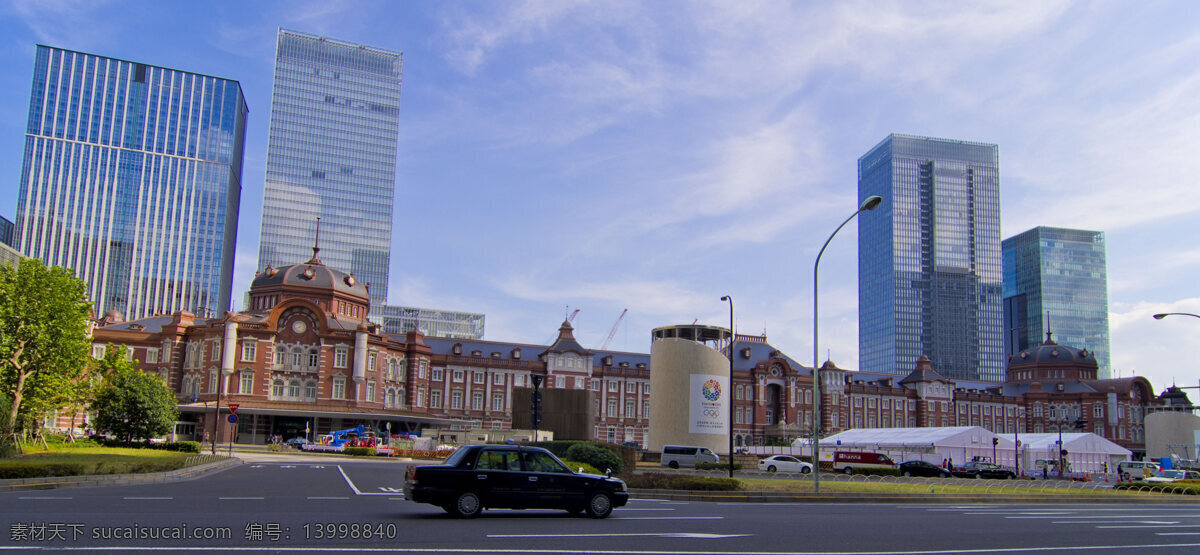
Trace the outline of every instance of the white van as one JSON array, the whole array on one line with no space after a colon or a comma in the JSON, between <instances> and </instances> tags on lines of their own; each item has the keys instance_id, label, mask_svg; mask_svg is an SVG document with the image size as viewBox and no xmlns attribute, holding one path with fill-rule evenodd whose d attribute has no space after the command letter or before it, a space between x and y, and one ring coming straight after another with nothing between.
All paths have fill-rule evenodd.
<instances>
[{"instance_id":1,"label":"white van","mask_svg":"<svg viewBox=\"0 0 1200 555\"><path fill-rule=\"evenodd\" d=\"M694 467L697 462L709 462L716 463L720 461L719 457L715 453L709 449L704 447L688 446L672 446L668 445L663 447L663 451L661 459L661 464L671 468L690 467Z\"/></svg>"},{"instance_id":2,"label":"white van","mask_svg":"<svg viewBox=\"0 0 1200 555\"><path fill-rule=\"evenodd\" d=\"M1159 464L1151 461L1120 461L1117 468L1118 473L1127 475L1134 480L1140 480L1152 476L1162 469Z\"/></svg>"}]
</instances>

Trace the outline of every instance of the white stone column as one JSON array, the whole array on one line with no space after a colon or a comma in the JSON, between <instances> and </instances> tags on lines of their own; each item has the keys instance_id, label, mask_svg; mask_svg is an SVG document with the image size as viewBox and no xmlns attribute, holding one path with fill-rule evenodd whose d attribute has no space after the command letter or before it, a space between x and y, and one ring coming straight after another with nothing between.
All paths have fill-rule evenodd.
<instances>
[{"instance_id":1,"label":"white stone column","mask_svg":"<svg viewBox=\"0 0 1200 555\"><path fill-rule=\"evenodd\" d=\"M227 321L225 325L222 356L222 375L227 376L232 375L234 370L235 356L237 345L237 330L238 324L233 321Z\"/></svg>"}]
</instances>

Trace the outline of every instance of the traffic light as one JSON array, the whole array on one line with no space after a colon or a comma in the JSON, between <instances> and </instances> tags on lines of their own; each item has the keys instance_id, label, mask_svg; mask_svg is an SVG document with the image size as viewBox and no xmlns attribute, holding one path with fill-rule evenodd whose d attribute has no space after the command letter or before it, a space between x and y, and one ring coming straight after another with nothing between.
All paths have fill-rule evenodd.
<instances>
[{"instance_id":1,"label":"traffic light","mask_svg":"<svg viewBox=\"0 0 1200 555\"><path fill-rule=\"evenodd\" d=\"M534 390L531 396L531 417L532 423L535 429L539 427L541 423L541 403L542 395L539 389L544 377L536 374L531 376Z\"/></svg>"},{"instance_id":2,"label":"traffic light","mask_svg":"<svg viewBox=\"0 0 1200 555\"><path fill-rule=\"evenodd\" d=\"M998 444L998 438L994 437L993 436L992 441L993 446L997 446Z\"/></svg>"},{"instance_id":3,"label":"traffic light","mask_svg":"<svg viewBox=\"0 0 1200 555\"><path fill-rule=\"evenodd\" d=\"M1074 426L1076 430L1085 430L1087 426L1087 420L1083 418L1079 418L1074 422Z\"/></svg>"}]
</instances>

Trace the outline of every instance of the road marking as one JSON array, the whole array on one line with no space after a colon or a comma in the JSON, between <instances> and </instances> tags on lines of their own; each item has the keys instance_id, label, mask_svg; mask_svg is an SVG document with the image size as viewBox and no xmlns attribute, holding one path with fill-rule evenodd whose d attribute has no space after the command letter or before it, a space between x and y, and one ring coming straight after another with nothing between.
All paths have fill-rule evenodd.
<instances>
[{"instance_id":1,"label":"road marking","mask_svg":"<svg viewBox=\"0 0 1200 555\"><path fill-rule=\"evenodd\" d=\"M336 467L343 477L349 486L355 493L357 495L395 495L395 493L383 492L362 492L357 487L350 479L341 466L342 465L336 465Z\"/></svg>"},{"instance_id":2,"label":"road marking","mask_svg":"<svg viewBox=\"0 0 1200 555\"><path fill-rule=\"evenodd\" d=\"M73 497L63 497L41 496L24 496L17 499L24 500L69 500Z\"/></svg>"},{"instance_id":3,"label":"road marking","mask_svg":"<svg viewBox=\"0 0 1200 555\"><path fill-rule=\"evenodd\" d=\"M640 508L623 507L614 510L617 511L624 512L633 511L673 511L677 509L671 508Z\"/></svg>"},{"instance_id":4,"label":"road marking","mask_svg":"<svg viewBox=\"0 0 1200 555\"><path fill-rule=\"evenodd\" d=\"M129 500L172 500L174 497L125 497L122 499Z\"/></svg>"},{"instance_id":5,"label":"road marking","mask_svg":"<svg viewBox=\"0 0 1200 555\"><path fill-rule=\"evenodd\" d=\"M1200 518L1200 513L1193 515L1105 515L1105 518L1122 518L1126 519L1149 518ZM1082 515L1076 516L1060 515L1058 516L1006 516L1005 519L1052 519L1056 518L1071 519L1080 519L1097 518L1099 515Z\"/></svg>"},{"instance_id":6,"label":"road marking","mask_svg":"<svg viewBox=\"0 0 1200 555\"><path fill-rule=\"evenodd\" d=\"M264 500L264 497L220 497L217 499L224 500Z\"/></svg>"},{"instance_id":7,"label":"road marking","mask_svg":"<svg viewBox=\"0 0 1200 555\"><path fill-rule=\"evenodd\" d=\"M719 539L752 536L748 534L719 534L697 533L679 533L663 532L661 533L608 533L586 534L491 534L486 537L499 539L514 538L556 538L579 537L654 537L677 538Z\"/></svg>"},{"instance_id":8,"label":"road marking","mask_svg":"<svg viewBox=\"0 0 1200 555\"><path fill-rule=\"evenodd\" d=\"M1104 526L1097 526L1098 529L1133 529L1156 528L1193 528L1200 527L1200 525L1184 524L1175 524L1173 525L1126 525Z\"/></svg>"},{"instance_id":9,"label":"road marking","mask_svg":"<svg viewBox=\"0 0 1200 555\"><path fill-rule=\"evenodd\" d=\"M358 553L447 553L480 554L490 553L523 554L593 555L597 553L620 554L652 553L658 555L702 555L708 551L661 550L657 551L606 550L602 551L586 550L546 549L449 548L414 547L410 548L391 546L372 548L362 548L346 546L297 546L286 549L290 551L305 552ZM1119 551L1140 549L1151 550L1200 547L1200 542L1177 544L1111 545L1085 546L1045 546L1035 547L932 550L892 551L894 555L948 555L964 553L1016 553L1108 550ZM69 546L70 551L170 552L213 551L213 546L106 546ZM222 546L219 550L230 552L252 552L275 553L281 549L277 546ZM785 555L792 552L770 551L737 551L736 555ZM30 550L28 545L0 545L0 551Z\"/></svg>"},{"instance_id":10,"label":"road marking","mask_svg":"<svg viewBox=\"0 0 1200 555\"><path fill-rule=\"evenodd\" d=\"M312 500L346 500L350 498L343 496L337 497L339 496L332 496L330 497L307 497L307 499Z\"/></svg>"},{"instance_id":11,"label":"road marking","mask_svg":"<svg viewBox=\"0 0 1200 555\"><path fill-rule=\"evenodd\" d=\"M1171 536L1200 535L1200 532L1160 532L1155 535L1164 536Z\"/></svg>"},{"instance_id":12,"label":"road marking","mask_svg":"<svg viewBox=\"0 0 1200 555\"><path fill-rule=\"evenodd\" d=\"M1052 521L1052 524L1098 524L1121 523L1135 523L1160 525L1179 524L1179 521L1125 521L1103 520L1098 520L1096 521Z\"/></svg>"},{"instance_id":13,"label":"road marking","mask_svg":"<svg viewBox=\"0 0 1200 555\"><path fill-rule=\"evenodd\" d=\"M725 518L722 516L679 516L677 517L613 517L614 519L623 520L721 520Z\"/></svg>"},{"instance_id":14,"label":"road marking","mask_svg":"<svg viewBox=\"0 0 1200 555\"><path fill-rule=\"evenodd\" d=\"M401 488L379 487L378 489L381 491L390 493L395 494L399 493L403 493L403 489Z\"/></svg>"}]
</instances>

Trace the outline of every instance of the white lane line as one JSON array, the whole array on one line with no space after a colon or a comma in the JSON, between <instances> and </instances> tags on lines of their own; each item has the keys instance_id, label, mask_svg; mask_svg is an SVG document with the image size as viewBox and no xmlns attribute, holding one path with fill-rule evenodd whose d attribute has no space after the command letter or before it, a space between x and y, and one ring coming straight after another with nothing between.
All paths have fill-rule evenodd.
<instances>
[{"instance_id":1,"label":"white lane line","mask_svg":"<svg viewBox=\"0 0 1200 555\"><path fill-rule=\"evenodd\" d=\"M348 500L350 497L341 496L317 497L310 496L306 499L313 500Z\"/></svg>"},{"instance_id":2,"label":"white lane line","mask_svg":"<svg viewBox=\"0 0 1200 555\"><path fill-rule=\"evenodd\" d=\"M721 516L690 516L668 517L620 517L614 516L613 519L622 520L721 520L725 518Z\"/></svg>"},{"instance_id":3,"label":"white lane line","mask_svg":"<svg viewBox=\"0 0 1200 555\"><path fill-rule=\"evenodd\" d=\"M1154 528L1158 529L1165 528L1195 528L1200 527L1200 525L1180 524L1174 524L1172 525L1122 525L1098 526L1095 528L1102 529L1137 529Z\"/></svg>"},{"instance_id":4,"label":"white lane line","mask_svg":"<svg viewBox=\"0 0 1200 555\"><path fill-rule=\"evenodd\" d=\"M372 492L363 492L358 489L345 472L341 465L337 465L336 467L343 477L350 488L354 491L356 495L378 495L393 496L397 494L394 492L380 492L376 493Z\"/></svg>"},{"instance_id":5,"label":"white lane line","mask_svg":"<svg viewBox=\"0 0 1200 555\"><path fill-rule=\"evenodd\" d=\"M1164 536L1187 536L1200 535L1200 532L1160 532L1155 535Z\"/></svg>"},{"instance_id":6,"label":"white lane line","mask_svg":"<svg viewBox=\"0 0 1200 555\"><path fill-rule=\"evenodd\" d=\"M585 534L496 534L487 535L488 538L506 539L511 538L557 538L580 537L654 537L679 538L719 539L741 537L747 537L751 534L719 534L697 533L682 533L662 532L660 533L607 533Z\"/></svg>"},{"instance_id":7,"label":"white lane line","mask_svg":"<svg viewBox=\"0 0 1200 555\"><path fill-rule=\"evenodd\" d=\"M409 548L394 546L367 548L344 546L294 546L286 550L297 552L367 553L400 553L523 554L589 555L604 554L627 555L643 554L668 555L703 555L711 551L659 550L654 551L638 550L578 550L556 549L436 548L426 546ZM965 554L1051 552L1078 551L1096 551L1157 550L1175 548L1200 548L1200 543L1169 544L1073 546L1041 546L1010 548L987 548L971 549L890 551L895 555L944 555ZM214 548L210 546L69 546L71 551L142 552L211 552ZM226 552L275 553L281 549L277 546L223 546L219 549ZM766 551L736 551L736 555L795 555L796 552ZM29 545L0 545L0 551L30 550Z\"/></svg>"},{"instance_id":8,"label":"white lane line","mask_svg":"<svg viewBox=\"0 0 1200 555\"><path fill-rule=\"evenodd\" d=\"M218 500L264 500L264 497L219 497Z\"/></svg>"},{"instance_id":9,"label":"white lane line","mask_svg":"<svg viewBox=\"0 0 1200 555\"><path fill-rule=\"evenodd\" d=\"M123 499L128 500L172 500L174 497L123 497Z\"/></svg>"},{"instance_id":10,"label":"white lane line","mask_svg":"<svg viewBox=\"0 0 1200 555\"><path fill-rule=\"evenodd\" d=\"M1151 518L1200 518L1200 514L1190 515L1104 515L1105 518L1119 518L1128 519ZM1053 519L1057 518L1070 519L1079 519L1098 518L1098 515L1082 515L1078 516L1060 515L1058 516L1006 516L1005 519Z\"/></svg>"},{"instance_id":11,"label":"white lane line","mask_svg":"<svg viewBox=\"0 0 1200 555\"><path fill-rule=\"evenodd\" d=\"M1132 523L1156 525L1164 525L1179 524L1179 521L1130 521L1108 520L1097 520L1093 521L1052 521L1051 524L1101 524L1124 523Z\"/></svg>"},{"instance_id":12,"label":"white lane line","mask_svg":"<svg viewBox=\"0 0 1200 555\"><path fill-rule=\"evenodd\" d=\"M623 507L621 508L614 509L614 511L624 512L633 511L674 511L677 509L671 508L639 508Z\"/></svg>"}]
</instances>

